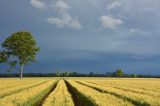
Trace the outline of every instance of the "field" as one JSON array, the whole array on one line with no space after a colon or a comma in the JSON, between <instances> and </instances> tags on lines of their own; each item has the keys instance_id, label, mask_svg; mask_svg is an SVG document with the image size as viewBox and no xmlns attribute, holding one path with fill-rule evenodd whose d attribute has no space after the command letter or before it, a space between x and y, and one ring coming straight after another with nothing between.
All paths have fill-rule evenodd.
<instances>
[{"instance_id":1,"label":"field","mask_svg":"<svg viewBox=\"0 0 160 106\"><path fill-rule=\"evenodd\" d=\"M0 81L0 106L160 106L160 79L134 78L25 78L21 80L17 78L1 78Z\"/></svg>"}]
</instances>

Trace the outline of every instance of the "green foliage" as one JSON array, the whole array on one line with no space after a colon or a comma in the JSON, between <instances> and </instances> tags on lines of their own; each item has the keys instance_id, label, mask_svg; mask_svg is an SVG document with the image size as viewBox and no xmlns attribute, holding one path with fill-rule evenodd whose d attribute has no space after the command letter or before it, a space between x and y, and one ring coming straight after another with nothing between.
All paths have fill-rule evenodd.
<instances>
[{"instance_id":1,"label":"green foliage","mask_svg":"<svg viewBox=\"0 0 160 106\"><path fill-rule=\"evenodd\" d=\"M116 74L116 76L121 77L123 74L123 70L121 69L117 69Z\"/></svg>"},{"instance_id":2,"label":"green foliage","mask_svg":"<svg viewBox=\"0 0 160 106\"><path fill-rule=\"evenodd\" d=\"M7 70L8 72L16 67L17 63L17 61L15 60L10 60L8 59L9 57L8 53L6 51L2 51L1 53L0 51L0 63L5 63L9 65L9 69Z\"/></svg>"},{"instance_id":3,"label":"green foliage","mask_svg":"<svg viewBox=\"0 0 160 106\"><path fill-rule=\"evenodd\" d=\"M137 78L137 75L135 74L131 74L131 77L136 78Z\"/></svg>"},{"instance_id":4,"label":"green foliage","mask_svg":"<svg viewBox=\"0 0 160 106\"><path fill-rule=\"evenodd\" d=\"M5 48L6 51L8 55L10 55L14 57L17 57L19 61L20 65L28 64L30 62L34 62L35 60L36 53L40 50L38 49L40 48L36 47L36 42L32 35L30 34L32 33L26 32L17 32L13 34L9 37L2 43L2 47Z\"/></svg>"},{"instance_id":5,"label":"green foliage","mask_svg":"<svg viewBox=\"0 0 160 106\"><path fill-rule=\"evenodd\" d=\"M15 69L18 62L15 60L13 61L12 61L8 63L10 67L9 68L7 71L9 72L13 69Z\"/></svg>"},{"instance_id":6,"label":"green foliage","mask_svg":"<svg viewBox=\"0 0 160 106\"><path fill-rule=\"evenodd\" d=\"M20 76L22 79L23 69L24 65L29 64L31 62L35 62L35 58L37 53L40 49L36 46L36 42L31 33L29 32L18 32L14 33L10 36L2 43L2 47L4 48L3 52L0 52L0 63L4 63L5 62L9 64L10 66L9 70L7 71L9 71L16 67L16 66L19 62L20 68Z\"/></svg>"},{"instance_id":7,"label":"green foliage","mask_svg":"<svg viewBox=\"0 0 160 106\"><path fill-rule=\"evenodd\" d=\"M70 72L65 72L63 73L64 77L68 77L70 74Z\"/></svg>"},{"instance_id":8,"label":"green foliage","mask_svg":"<svg viewBox=\"0 0 160 106\"><path fill-rule=\"evenodd\" d=\"M1 51L3 52L0 52L0 63L4 63L7 62L7 53L6 55L5 51Z\"/></svg>"},{"instance_id":9,"label":"green foliage","mask_svg":"<svg viewBox=\"0 0 160 106\"><path fill-rule=\"evenodd\" d=\"M7 59L9 58L9 56L6 51L2 51L1 53L0 51L0 63L5 63L9 64L10 67L9 68L7 71L9 72L11 70L16 67L17 63L17 61L15 60L11 60Z\"/></svg>"},{"instance_id":10,"label":"green foliage","mask_svg":"<svg viewBox=\"0 0 160 106\"><path fill-rule=\"evenodd\" d=\"M56 74L57 77L69 77L70 76L70 72L63 72L57 71Z\"/></svg>"},{"instance_id":11,"label":"green foliage","mask_svg":"<svg viewBox=\"0 0 160 106\"><path fill-rule=\"evenodd\" d=\"M59 77L61 76L61 70L57 69L59 70L56 70L56 76Z\"/></svg>"},{"instance_id":12,"label":"green foliage","mask_svg":"<svg viewBox=\"0 0 160 106\"><path fill-rule=\"evenodd\" d=\"M95 76L94 75L93 71L92 73L91 71L88 76L91 77Z\"/></svg>"}]
</instances>

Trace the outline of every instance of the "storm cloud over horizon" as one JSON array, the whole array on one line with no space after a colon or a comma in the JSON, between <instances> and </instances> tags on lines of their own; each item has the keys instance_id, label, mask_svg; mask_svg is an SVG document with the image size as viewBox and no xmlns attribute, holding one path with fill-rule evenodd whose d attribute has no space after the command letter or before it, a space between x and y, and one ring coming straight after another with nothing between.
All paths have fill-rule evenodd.
<instances>
[{"instance_id":1,"label":"storm cloud over horizon","mask_svg":"<svg viewBox=\"0 0 160 106\"><path fill-rule=\"evenodd\" d=\"M132 73L149 74L160 75L160 29L159 31L160 25L160 1L158 0L87 0L26 0L16 0L12 1L6 0L2 0L0 4L0 42L4 41L5 38L11 35L11 33L23 30L32 32L37 41L38 45L41 49L41 50L37 57L38 63L28 66L25 70L29 72L53 72L57 69L68 70L82 72L86 73L87 72L104 73L108 71L114 71L118 68L122 68L126 73ZM4 73L4 66L0 66L0 71ZM0 50L2 49L0 46Z\"/></svg>"}]
</instances>

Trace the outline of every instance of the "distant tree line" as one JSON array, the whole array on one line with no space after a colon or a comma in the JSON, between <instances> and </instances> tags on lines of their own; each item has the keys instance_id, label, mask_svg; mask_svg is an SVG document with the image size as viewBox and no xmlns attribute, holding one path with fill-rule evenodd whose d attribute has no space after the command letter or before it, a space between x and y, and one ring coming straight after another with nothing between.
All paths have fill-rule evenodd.
<instances>
[{"instance_id":1,"label":"distant tree line","mask_svg":"<svg viewBox=\"0 0 160 106\"><path fill-rule=\"evenodd\" d=\"M91 72L87 74L84 74L76 72L60 72L56 73L58 72L54 73L24 73L24 75L22 76L27 77L110 77L125 78L160 78L160 74L159 76L149 75L132 74L126 74L121 70L123 69L118 69L114 72L107 72L104 74L97 73ZM19 74L18 73L16 74L17 73L13 74L9 73L7 74L0 74L0 77L19 77Z\"/></svg>"}]
</instances>

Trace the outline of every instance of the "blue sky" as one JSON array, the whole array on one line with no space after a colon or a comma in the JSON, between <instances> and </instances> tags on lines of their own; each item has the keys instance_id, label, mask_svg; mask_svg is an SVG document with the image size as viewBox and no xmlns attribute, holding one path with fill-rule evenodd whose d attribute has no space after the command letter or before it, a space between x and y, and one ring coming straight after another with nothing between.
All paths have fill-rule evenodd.
<instances>
[{"instance_id":1,"label":"blue sky","mask_svg":"<svg viewBox=\"0 0 160 106\"><path fill-rule=\"evenodd\" d=\"M29 31L33 34L37 41L38 45L41 49L37 57L38 63L30 65L25 67L25 72L40 72L44 73L51 72L55 72L55 70L74 71L85 73L91 72L100 73L104 73L108 71L113 72L118 68L122 68L126 73L149 74L154 75L160 75L160 29L159 31L160 25L160 0L88 0L13 0L1 0L0 5L0 42L4 41L6 37L10 36L13 32L22 31ZM0 72L5 72L5 65L0 65Z\"/></svg>"}]
</instances>

